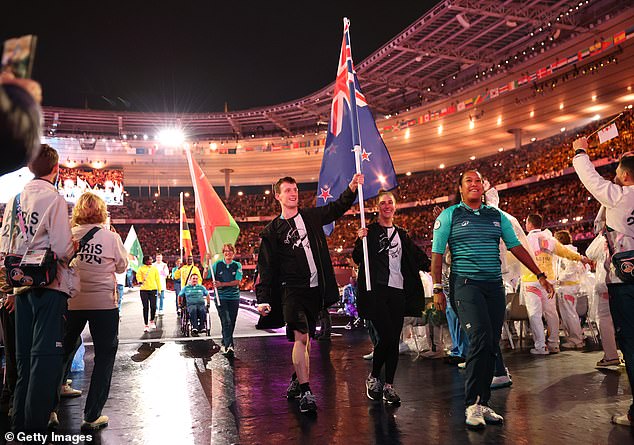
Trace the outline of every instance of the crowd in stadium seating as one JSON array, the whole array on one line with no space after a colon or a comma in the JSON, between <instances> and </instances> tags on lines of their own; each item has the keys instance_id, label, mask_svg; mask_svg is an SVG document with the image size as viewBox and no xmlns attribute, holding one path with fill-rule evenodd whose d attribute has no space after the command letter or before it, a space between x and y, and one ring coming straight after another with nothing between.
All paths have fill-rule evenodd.
<instances>
[{"instance_id":1,"label":"crowd in stadium seating","mask_svg":"<svg viewBox=\"0 0 634 445\"><path fill-rule=\"evenodd\" d=\"M571 166L570 142L576 137L576 132L569 132L527 145L518 150L504 151L488 157L448 168L400 177L397 195L400 204L409 203L411 207L398 211L396 223L407 228L415 242L424 247L429 247L433 221L432 206L424 202L428 199L453 194L455 185L449 178L454 178L466 168L478 168L493 186L533 176L552 174ZM592 222L599 205L580 185L575 175L567 175L551 179L541 178L540 182L500 191L500 207L522 221L530 211L543 214L545 224L550 227L564 227L571 231L575 240L593 239ZM124 206L109 206L112 219L156 219L159 224L134 224L144 251L151 252L161 251L168 260L175 259L179 252L178 224L179 206L177 197L136 198L128 197ZM273 218L279 208L272 194L257 193L240 196L234 193L226 202L226 206L236 220L251 216ZM336 265L349 265L349 250L354 242L358 220L357 216L346 216L339 221L328 241ZM627 113L619 122L620 137L606 143L592 147L593 159L607 158L615 161L626 146L631 146L634 121L632 113ZM255 264L260 231L267 225L264 221L256 223L240 222L241 234L237 242L238 258L244 265ZM85 178L91 184L108 178L117 180L118 170L94 170L93 175ZM301 207L314 206L314 191L300 192ZM186 213L190 220L194 215L194 197L188 197L183 200ZM607 177L613 177L615 164L599 169ZM119 224L115 225L124 239L130 226ZM583 129L584 134L599 126L596 122ZM72 173L75 169L62 169L64 176ZM190 231L196 247L195 226Z\"/></svg>"},{"instance_id":2,"label":"crowd in stadium seating","mask_svg":"<svg viewBox=\"0 0 634 445\"><path fill-rule=\"evenodd\" d=\"M123 183L123 171L120 169L94 169L88 170L77 168L60 167L59 176L59 182L63 183L68 179L75 181L77 177L79 177L93 188L97 185L103 186L108 181L121 184Z\"/></svg>"}]
</instances>

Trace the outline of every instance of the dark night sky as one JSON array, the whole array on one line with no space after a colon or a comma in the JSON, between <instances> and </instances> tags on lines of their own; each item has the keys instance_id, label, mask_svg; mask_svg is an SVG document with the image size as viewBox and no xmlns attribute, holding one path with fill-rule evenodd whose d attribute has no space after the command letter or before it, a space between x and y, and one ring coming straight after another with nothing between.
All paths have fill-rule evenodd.
<instances>
[{"instance_id":1,"label":"dark night sky","mask_svg":"<svg viewBox=\"0 0 634 445\"><path fill-rule=\"evenodd\" d=\"M436 2L414 1L383 2L381 7L370 1L225 1L197 1L183 0L166 3L135 0L102 2L65 0L40 2L12 1L13 5L3 11L0 21L0 39L31 33L39 36L33 78L41 82L44 90L44 105L89 108L139 111L184 112L223 111L225 101L234 110L275 104L299 98L314 92L334 81L342 35L342 16L350 17L353 59L359 63L418 18Z\"/></svg>"}]
</instances>

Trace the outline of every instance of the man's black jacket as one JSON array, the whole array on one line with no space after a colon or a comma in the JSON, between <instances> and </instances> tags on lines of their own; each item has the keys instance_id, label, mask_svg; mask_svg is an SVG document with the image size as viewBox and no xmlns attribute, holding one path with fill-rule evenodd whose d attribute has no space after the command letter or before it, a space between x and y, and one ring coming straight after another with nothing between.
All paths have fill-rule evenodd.
<instances>
[{"instance_id":1,"label":"man's black jacket","mask_svg":"<svg viewBox=\"0 0 634 445\"><path fill-rule=\"evenodd\" d=\"M309 270L302 270L292 258L292 247L284 243L289 226L289 222L277 216L272 222L267 225L261 234L261 242L259 251L258 264L259 282L255 285L258 304L267 303L273 307L281 305L281 295L275 290L284 287L308 287L310 278ZM339 300L339 292L323 228L343 215L352 205L356 197L356 193L347 188L338 199L324 206L304 209L299 210L305 225L317 269L322 308L328 307Z\"/></svg>"}]
</instances>

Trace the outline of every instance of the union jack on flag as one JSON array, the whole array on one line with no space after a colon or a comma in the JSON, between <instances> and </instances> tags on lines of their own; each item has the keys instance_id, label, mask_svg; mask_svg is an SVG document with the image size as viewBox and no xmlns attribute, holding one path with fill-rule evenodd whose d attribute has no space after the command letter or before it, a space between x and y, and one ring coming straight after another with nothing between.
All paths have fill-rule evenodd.
<instances>
[{"instance_id":1,"label":"union jack on flag","mask_svg":"<svg viewBox=\"0 0 634 445\"><path fill-rule=\"evenodd\" d=\"M317 206L322 206L339 197L347 187L356 171L354 148L356 144L360 145L361 171L365 177L363 188L365 199L376 197L380 189L389 190L397 187L398 183L391 158L378 130L373 116L360 87L352 62L349 33L350 21L344 18L344 31L331 108L331 114L317 190ZM354 95L352 101L350 95L351 85L354 85ZM324 229L328 235L332 230L332 226L326 226Z\"/></svg>"},{"instance_id":2,"label":"union jack on flag","mask_svg":"<svg viewBox=\"0 0 634 445\"><path fill-rule=\"evenodd\" d=\"M348 19L344 19L344 32L337 73L331 108L331 117L329 129L337 137L341 131L343 124L343 113L344 107L350 108L350 93L349 84L352 83L357 87L356 75L351 55L349 36L349 27L350 23ZM361 92L359 87L355 88L356 106L363 107L367 106L365 97Z\"/></svg>"}]
</instances>

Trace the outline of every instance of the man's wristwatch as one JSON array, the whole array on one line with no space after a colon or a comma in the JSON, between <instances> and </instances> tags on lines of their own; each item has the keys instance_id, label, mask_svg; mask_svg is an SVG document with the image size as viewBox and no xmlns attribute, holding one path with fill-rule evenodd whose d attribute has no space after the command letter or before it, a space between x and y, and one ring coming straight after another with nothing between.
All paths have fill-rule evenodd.
<instances>
[{"instance_id":1,"label":"man's wristwatch","mask_svg":"<svg viewBox=\"0 0 634 445\"><path fill-rule=\"evenodd\" d=\"M545 273L543 272L539 272L541 273L536 274L537 279L540 280L542 278L546 279L547 278Z\"/></svg>"},{"instance_id":2,"label":"man's wristwatch","mask_svg":"<svg viewBox=\"0 0 634 445\"><path fill-rule=\"evenodd\" d=\"M441 294L443 293L443 289L441 288L434 288L433 290L433 294Z\"/></svg>"}]
</instances>

